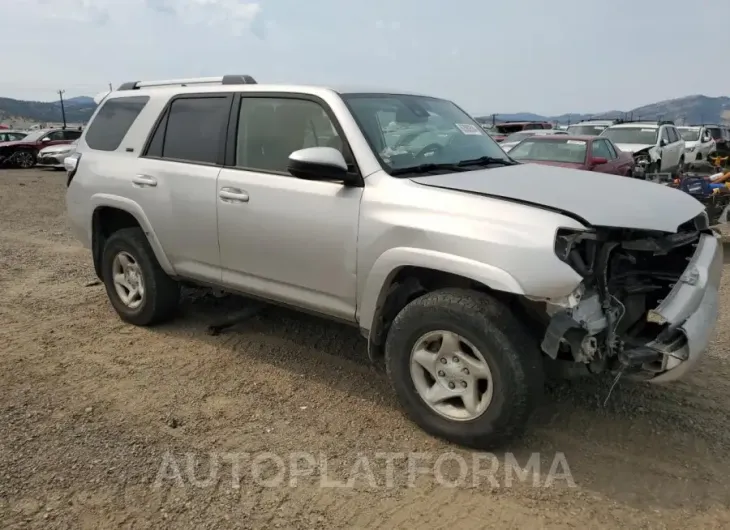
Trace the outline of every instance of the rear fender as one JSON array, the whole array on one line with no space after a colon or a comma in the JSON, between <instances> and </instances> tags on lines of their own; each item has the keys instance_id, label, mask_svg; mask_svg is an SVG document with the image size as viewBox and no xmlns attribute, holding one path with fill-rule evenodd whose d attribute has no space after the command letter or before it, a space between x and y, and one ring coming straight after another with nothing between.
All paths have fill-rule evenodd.
<instances>
[{"instance_id":1,"label":"rear fender","mask_svg":"<svg viewBox=\"0 0 730 530\"><path fill-rule=\"evenodd\" d=\"M148 240L158 262L163 270L172 277L176 276L175 270L166 255L147 217L141 207L135 202L127 198L106 194L96 194L91 197L92 211L93 212L102 207L109 207L118 209L127 212L135 218L145 234Z\"/></svg>"}]
</instances>

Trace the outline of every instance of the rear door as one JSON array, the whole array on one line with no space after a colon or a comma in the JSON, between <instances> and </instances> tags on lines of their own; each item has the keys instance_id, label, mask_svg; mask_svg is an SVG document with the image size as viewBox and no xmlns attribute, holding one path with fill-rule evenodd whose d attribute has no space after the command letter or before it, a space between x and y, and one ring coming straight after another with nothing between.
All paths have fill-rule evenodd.
<instances>
[{"instance_id":1,"label":"rear door","mask_svg":"<svg viewBox=\"0 0 730 530\"><path fill-rule=\"evenodd\" d=\"M167 256L177 273L187 278L214 282L220 282L220 255L217 238L217 207L216 184L223 163L227 125L233 97L231 93L206 93L202 94L184 94L173 97L162 113L139 160L136 173L130 176L130 196L143 208Z\"/></svg>"}]
</instances>

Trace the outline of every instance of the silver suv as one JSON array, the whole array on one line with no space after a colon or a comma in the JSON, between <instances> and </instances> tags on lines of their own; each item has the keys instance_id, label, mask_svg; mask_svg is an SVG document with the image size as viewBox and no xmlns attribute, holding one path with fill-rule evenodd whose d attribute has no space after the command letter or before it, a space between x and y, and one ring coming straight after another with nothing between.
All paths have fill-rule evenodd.
<instances>
[{"instance_id":1,"label":"silver suv","mask_svg":"<svg viewBox=\"0 0 730 530\"><path fill-rule=\"evenodd\" d=\"M715 326L723 255L718 238L709 228L702 204L683 192L647 182L553 166L515 163L458 105L446 100L414 94L337 90L324 87L259 85L246 75L215 78L126 83L103 100L78 143L77 153L64 160L68 171L67 209L75 234L91 251L96 272L104 283L112 306L124 321L145 327L174 316L183 280L294 307L357 326L368 341L371 361L385 367L401 405L415 422L430 433L467 446L486 448L502 444L522 430L541 393L545 367L564 364L656 382L678 379L702 356Z\"/></svg>"}]
</instances>

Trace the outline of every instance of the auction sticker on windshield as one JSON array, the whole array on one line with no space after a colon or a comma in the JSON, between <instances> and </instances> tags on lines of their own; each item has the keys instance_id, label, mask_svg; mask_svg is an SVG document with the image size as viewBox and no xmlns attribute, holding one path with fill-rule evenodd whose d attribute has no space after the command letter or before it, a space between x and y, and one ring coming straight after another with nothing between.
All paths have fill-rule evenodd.
<instances>
[{"instance_id":1,"label":"auction sticker on windshield","mask_svg":"<svg viewBox=\"0 0 730 530\"><path fill-rule=\"evenodd\" d=\"M570 145L584 145L585 143L585 141L577 140L567 140L566 143Z\"/></svg>"},{"instance_id":2,"label":"auction sticker on windshield","mask_svg":"<svg viewBox=\"0 0 730 530\"><path fill-rule=\"evenodd\" d=\"M462 124L456 123L455 125L463 134L468 135L481 135L482 133L481 129L475 125L469 124Z\"/></svg>"}]
</instances>

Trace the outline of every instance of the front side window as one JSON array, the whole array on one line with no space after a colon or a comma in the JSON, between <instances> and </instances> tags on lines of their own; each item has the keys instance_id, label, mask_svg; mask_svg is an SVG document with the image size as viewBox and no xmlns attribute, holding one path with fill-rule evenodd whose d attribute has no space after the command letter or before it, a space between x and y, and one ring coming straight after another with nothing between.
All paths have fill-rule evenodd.
<instances>
[{"instance_id":1,"label":"front side window","mask_svg":"<svg viewBox=\"0 0 730 530\"><path fill-rule=\"evenodd\" d=\"M294 151L311 147L333 147L345 155L343 141L325 110L319 103L306 99L266 97L243 97L241 101L237 134L235 165L239 167L281 173L287 173L289 157Z\"/></svg>"},{"instance_id":2,"label":"front side window","mask_svg":"<svg viewBox=\"0 0 730 530\"><path fill-rule=\"evenodd\" d=\"M592 153L593 157L600 157L604 158L608 160L612 158L606 142L602 140L594 140L592 148Z\"/></svg>"},{"instance_id":3,"label":"front side window","mask_svg":"<svg viewBox=\"0 0 730 530\"><path fill-rule=\"evenodd\" d=\"M210 97L186 97L173 100L168 111L167 124L161 156L162 158L209 164L214 164L219 162L222 147L225 141L225 135L230 107L230 98L226 95ZM149 149L152 149L156 139L154 137Z\"/></svg>"},{"instance_id":4,"label":"front side window","mask_svg":"<svg viewBox=\"0 0 730 530\"><path fill-rule=\"evenodd\" d=\"M149 100L148 96L132 96L107 99L89 126L87 131L85 140L87 145L93 150L113 151L118 148L129 129Z\"/></svg>"},{"instance_id":5,"label":"front side window","mask_svg":"<svg viewBox=\"0 0 730 530\"><path fill-rule=\"evenodd\" d=\"M609 127L600 135L606 137L611 140L614 144L628 144L653 145L657 143L658 129L656 128L626 127L619 127L615 128Z\"/></svg>"},{"instance_id":6,"label":"front side window","mask_svg":"<svg viewBox=\"0 0 730 530\"><path fill-rule=\"evenodd\" d=\"M587 143L582 140L574 140L558 138L543 138L533 137L523 141L510 151L510 157L516 160L553 162L577 164L584 164L587 150Z\"/></svg>"},{"instance_id":7,"label":"front side window","mask_svg":"<svg viewBox=\"0 0 730 530\"><path fill-rule=\"evenodd\" d=\"M347 94L342 96L372 149L387 172L405 170L426 164L451 164L488 157L509 163L510 159L493 139L471 117L450 101L422 96L383 94Z\"/></svg>"},{"instance_id":8,"label":"front side window","mask_svg":"<svg viewBox=\"0 0 730 530\"><path fill-rule=\"evenodd\" d=\"M667 127L667 133L669 137L669 142L672 143L679 142L680 138L675 128L673 127Z\"/></svg>"}]
</instances>

